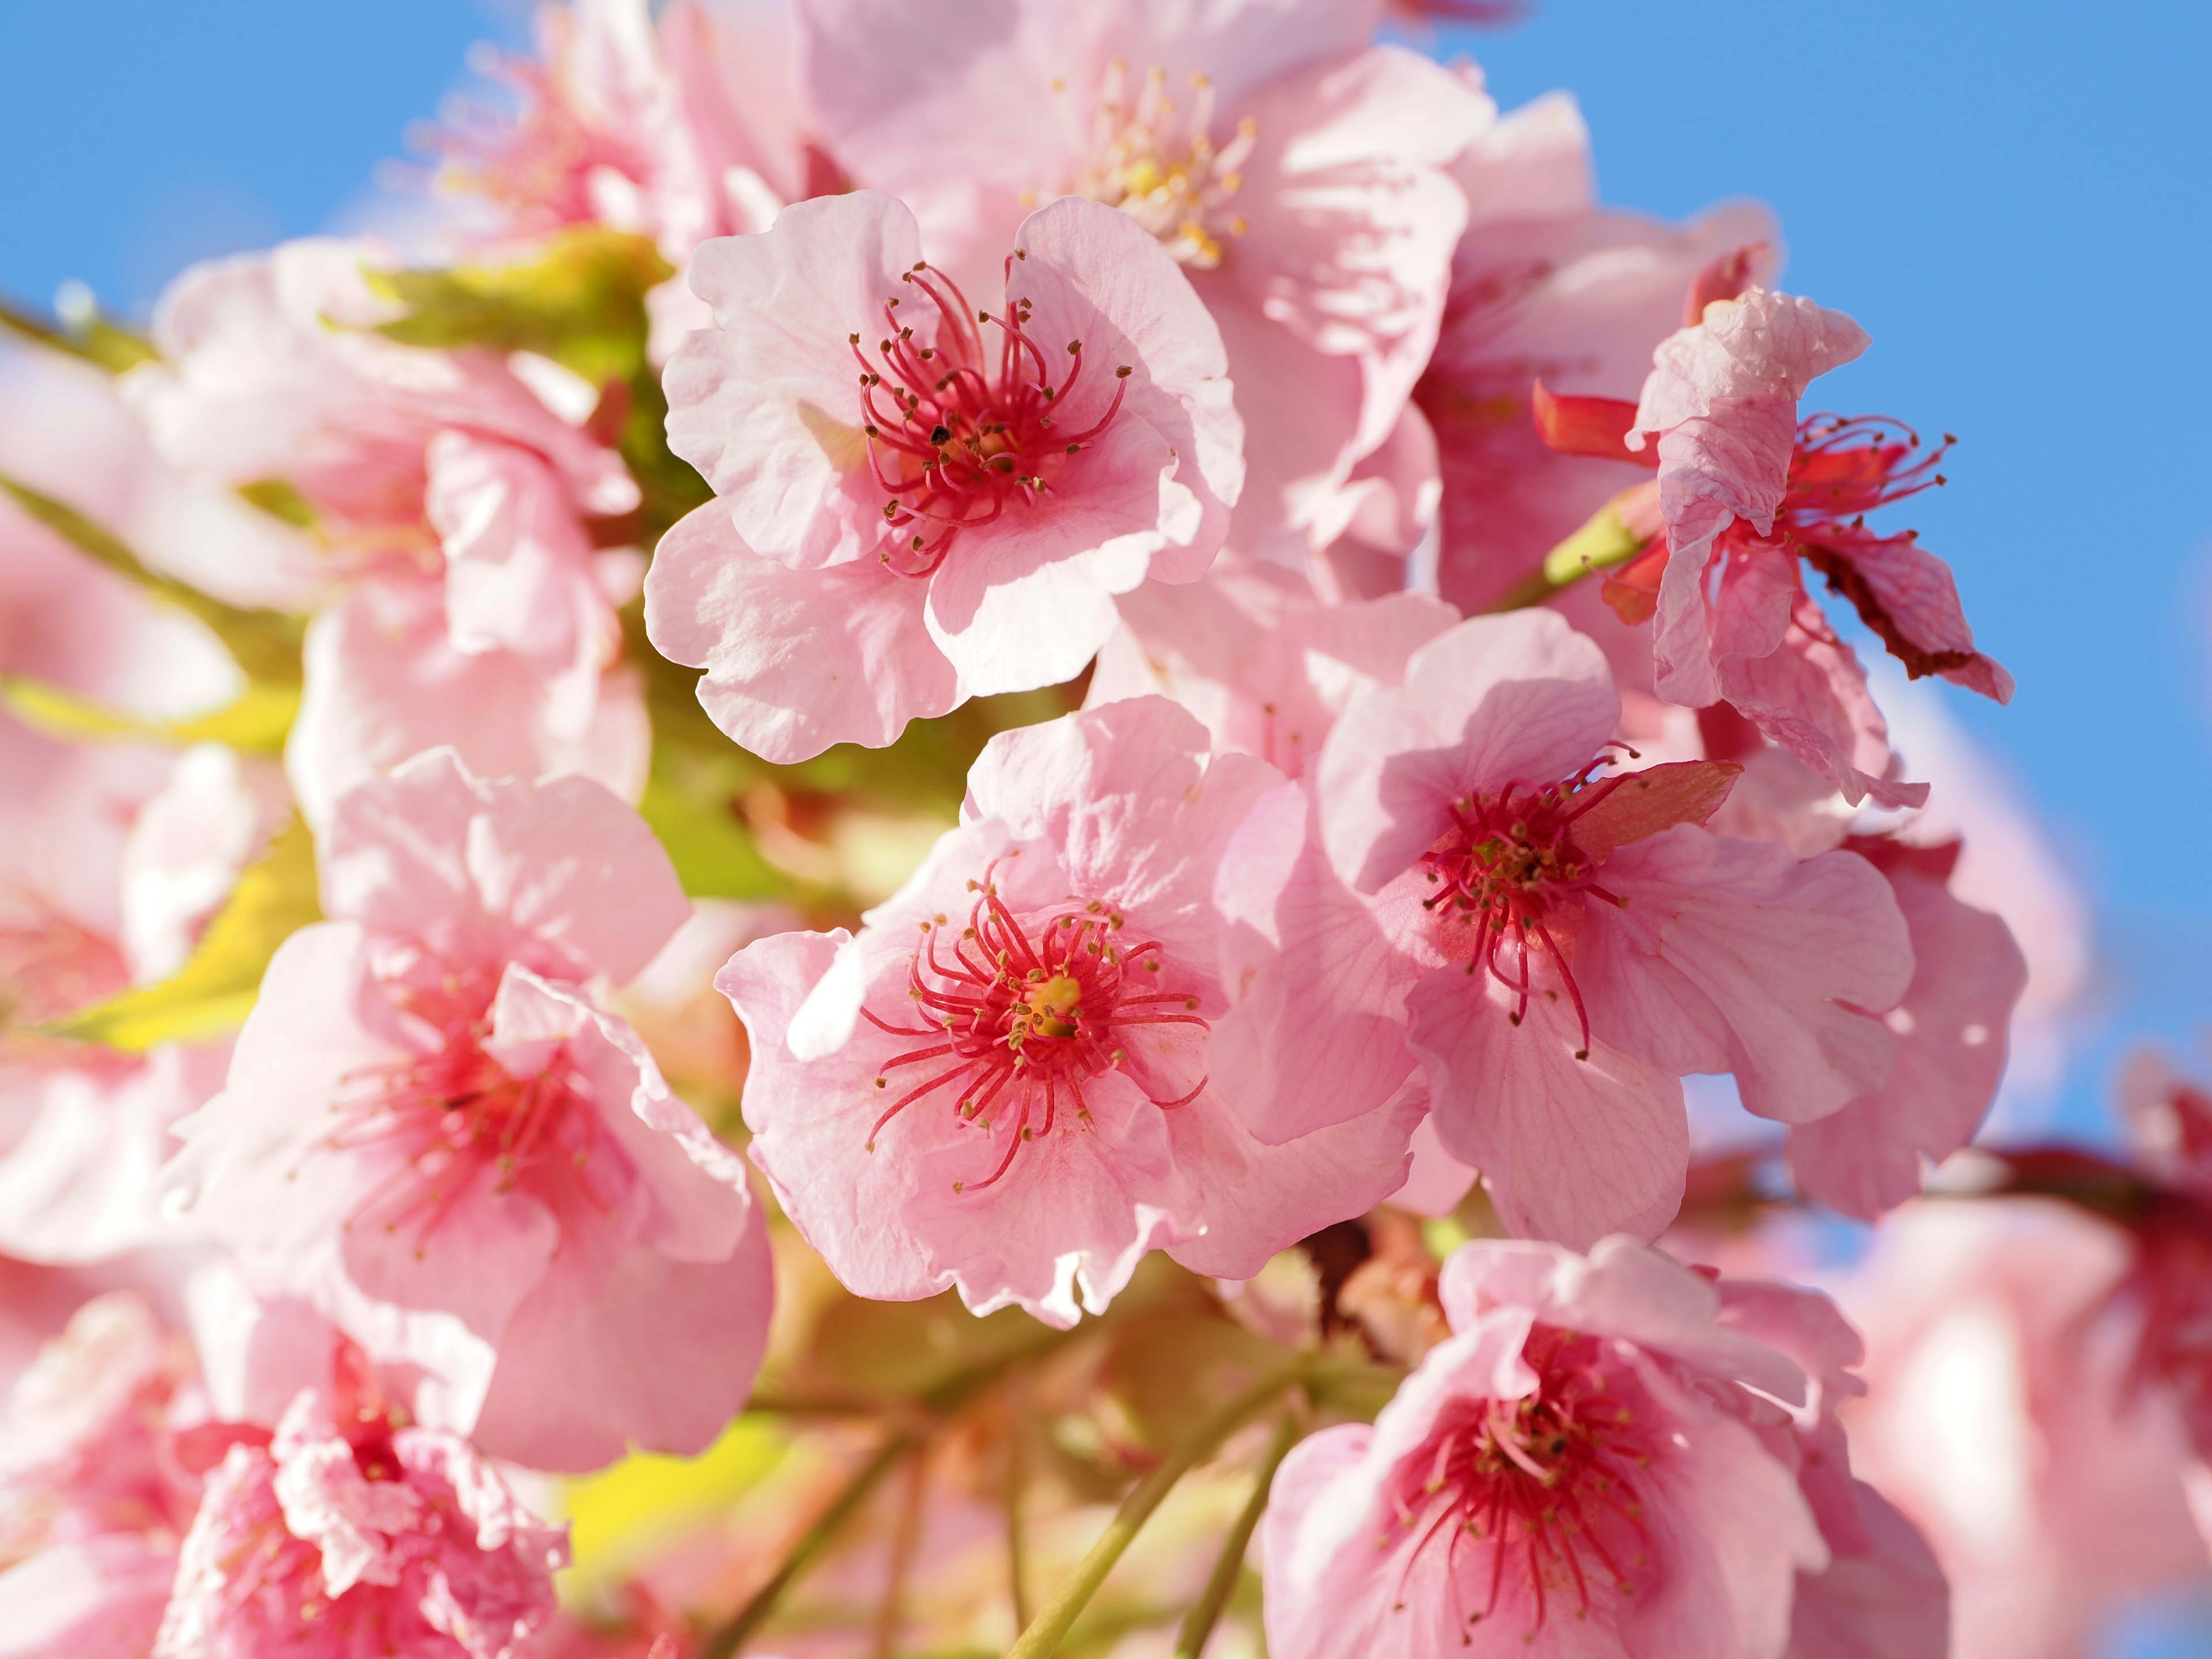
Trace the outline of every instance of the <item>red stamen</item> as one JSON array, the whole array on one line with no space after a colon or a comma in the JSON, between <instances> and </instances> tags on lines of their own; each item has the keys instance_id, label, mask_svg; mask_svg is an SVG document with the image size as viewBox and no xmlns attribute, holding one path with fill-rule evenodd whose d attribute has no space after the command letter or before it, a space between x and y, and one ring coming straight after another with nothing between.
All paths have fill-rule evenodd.
<instances>
[{"instance_id":1,"label":"red stamen","mask_svg":"<svg viewBox=\"0 0 2212 1659\"><path fill-rule=\"evenodd\" d=\"M1103 414L1079 432L1055 432L1054 420L1083 373L1083 343L1069 342L1069 374L1057 388L1051 383L1047 354L1029 331L1030 303L1012 296L1003 316L975 312L949 276L922 264L902 278L927 299L939 315L932 345L917 344L915 328L897 322L896 298L885 301L876 362L864 354L859 332L848 339L860 371L862 425L872 479L884 491L884 522L893 535L881 561L898 574L926 578L939 568L962 532L995 523L1012 505L1033 506L1048 493L1063 465L1106 431L1120 412L1130 370L1125 367ZM994 364L979 321L1000 331Z\"/></svg>"},{"instance_id":2,"label":"red stamen","mask_svg":"<svg viewBox=\"0 0 2212 1659\"><path fill-rule=\"evenodd\" d=\"M947 960L937 945L950 924L941 918L926 927L927 940L910 962L908 995L919 1007L943 1011L940 1023L921 1030L896 1026L867 1012L869 1021L888 1035L927 1041L882 1062L875 1083L884 1089L893 1069L936 1060L951 1062L925 1082L904 1093L878 1116L869 1135L868 1150L892 1119L957 1079L964 1086L953 1108L958 1122L977 1124L1006 1144L991 1175L968 1186L981 1191L1006 1176L1022 1145L1049 1137L1060 1125L1061 1094L1073 1100L1078 1124L1090 1121L1082 1082L1127 1060L1127 1028L1173 1024L1208 1025L1189 993L1150 989L1160 964L1157 941L1130 946L1118 940L1123 918L1099 905L1053 915L1028 927L1008 908L988 874ZM1188 1105L1206 1085L1203 1078L1188 1092L1170 1099L1146 1094L1161 1110Z\"/></svg>"},{"instance_id":3,"label":"red stamen","mask_svg":"<svg viewBox=\"0 0 2212 1659\"><path fill-rule=\"evenodd\" d=\"M1468 1616L1470 1625L1498 1613L1510 1570L1517 1569L1528 1596L1532 1638L1548 1617L1554 1591L1570 1595L1580 1617L1592 1611L1594 1579L1619 1595L1632 1595L1636 1586L1621 1564L1650 1541L1632 1478L1645 1462L1630 1441L1632 1418L1607 1392L1595 1339L1540 1325L1531 1331L1523 1356L1540 1379L1536 1390L1522 1399L1462 1402L1446 1409L1429 1441L1402 1460L1386 1498L1399 1526L1413 1534L1401 1573L1407 1576L1439 1538L1445 1540L1445 1572L1455 1607L1462 1590L1459 1552L1463 1547L1489 1551L1481 1612ZM1397 1548L1404 1540L1386 1532L1379 1546Z\"/></svg>"}]
</instances>

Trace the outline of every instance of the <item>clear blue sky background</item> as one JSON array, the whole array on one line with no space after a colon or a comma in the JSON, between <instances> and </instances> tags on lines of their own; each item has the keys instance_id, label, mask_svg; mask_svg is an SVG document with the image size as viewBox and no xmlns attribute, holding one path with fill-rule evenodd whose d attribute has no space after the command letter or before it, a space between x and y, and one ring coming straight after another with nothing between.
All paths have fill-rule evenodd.
<instances>
[{"instance_id":1,"label":"clear blue sky background","mask_svg":"<svg viewBox=\"0 0 2212 1659\"><path fill-rule=\"evenodd\" d=\"M1787 285L1856 315L1875 340L1868 357L1824 383L1823 401L1960 434L1950 489L1915 502L1911 520L1955 567L1981 641L2015 672L2021 692L2009 709L1953 698L1966 724L2016 767L2099 903L2108 1026L2081 1057L2069 1095L2073 1121L2088 1124L2115 1055L2146 1032L2190 1043L2212 1018L2212 884L2204 868L2212 787L2212 477L2205 410L2212 393L2212 10L2199 0L1551 0L1518 27L1449 40L1482 62L1504 104L1566 85L1583 100L1608 201L1675 216L1733 194L1760 197L1779 211L1791 252ZM119 0L68 5L16 0L0 27L0 289L42 301L70 276L137 311L188 260L319 229L369 189L379 162L404 155L403 133L460 82L469 42L520 36L523 12L509 0Z\"/></svg>"}]
</instances>

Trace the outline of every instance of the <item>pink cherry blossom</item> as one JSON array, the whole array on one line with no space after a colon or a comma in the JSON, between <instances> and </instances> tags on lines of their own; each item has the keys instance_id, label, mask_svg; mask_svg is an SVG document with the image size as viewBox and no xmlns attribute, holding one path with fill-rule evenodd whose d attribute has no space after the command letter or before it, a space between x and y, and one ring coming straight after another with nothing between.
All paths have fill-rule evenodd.
<instances>
[{"instance_id":1,"label":"pink cherry blossom","mask_svg":"<svg viewBox=\"0 0 2212 1659\"><path fill-rule=\"evenodd\" d=\"M811 0L799 8L806 85L830 149L860 183L901 196L930 228L938 258L963 282L990 269L1022 211L1071 192L1115 207L1157 239L1185 269L1221 329L1248 433L1249 481L1236 518L1238 547L1291 563L1335 538L1347 507L1336 497L1357 463L1388 440L1431 347L1464 204L1443 168L1486 127L1493 110L1475 88L1408 51L1370 45L1378 8L1320 0L1188 7L1105 0L1024 0L1000 15L974 9L923 14L890 0Z\"/></svg>"},{"instance_id":2,"label":"pink cherry blossom","mask_svg":"<svg viewBox=\"0 0 2212 1659\"><path fill-rule=\"evenodd\" d=\"M1872 1012L1894 1006L1910 980L1912 954L1897 904L1875 870L1849 853L1799 860L1777 847L1715 836L1699 827L1727 794L1735 768L1691 762L1598 777L1620 708L1599 648L1548 611L1462 623L1413 653L1401 684L1356 694L1333 728L1306 792L1285 787L1262 799L1224 856L1219 893L1238 1003L1214 1038L1226 1094L1262 1139L1304 1135L1386 1098L1417 1063L1425 1067L1442 1150L1480 1168L1510 1227L1584 1245L1615 1230L1653 1235L1675 1213L1688 1157L1679 1075L1731 1070L1751 1110L1790 1123L1820 1119L1885 1080L1897 1042Z\"/></svg>"},{"instance_id":3,"label":"pink cherry blossom","mask_svg":"<svg viewBox=\"0 0 2212 1659\"><path fill-rule=\"evenodd\" d=\"M1653 348L1681 322L1683 297L1702 267L1735 249L1778 246L1772 222L1759 209L1730 204L1679 228L1597 205L1588 131L1571 98L1555 93L1504 116L1452 168L1468 203L1469 222L1454 255L1451 289L1435 352L1413 396L1436 433L1443 484L1440 586L1444 597L1472 612L1490 605L1613 496L1646 478L1615 441L1613 460L1561 453L1546 446L1530 416L1534 385L1572 395L1632 398L1650 367Z\"/></svg>"},{"instance_id":4,"label":"pink cherry blossom","mask_svg":"<svg viewBox=\"0 0 2212 1659\"><path fill-rule=\"evenodd\" d=\"M1786 1650L1799 1574L1821 1572L1832 1560L1788 1448L1786 1405L1806 1399L1806 1376L1793 1359L1725 1322L1722 1291L1662 1254L1614 1237L1583 1257L1552 1245L1502 1243L1465 1245L1445 1262L1440 1291L1453 1335L1430 1351L1374 1424L1331 1426L1297 1446L1277 1474L1261 1534L1268 1650L1285 1659L1376 1655L1636 1655L1641 1659L1774 1659Z\"/></svg>"},{"instance_id":5,"label":"pink cherry blossom","mask_svg":"<svg viewBox=\"0 0 2212 1659\"><path fill-rule=\"evenodd\" d=\"M1088 202L1060 201L1025 220L1014 238L1000 313L975 313L945 273L923 262L915 216L897 202L866 192L797 204L765 235L718 240L698 255L694 285L715 307L716 328L691 336L668 373L671 446L706 475L720 495L665 538L647 582L647 629L664 653L708 671L701 701L730 734L770 759L795 761L840 740L886 743L911 718L945 712L966 696L1052 684L1079 672L1115 626L1114 598L1146 578L1188 581L1212 559L1241 481L1240 437L1217 331L1170 258L1130 220Z\"/></svg>"},{"instance_id":6,"label":"pink cherry blossom","mask_svg":"<svg viewBox=\"0 0 2212 1659\"><path fill-rule=\"evenodd\" d=\"M2123 1232L2071 1206L2039 1200L1919 1200L1885 1218L1870 1258L1844 1289L1844 1302L1867 1337L1869 1396L1850 1412L1853 1463L1926 1533L1953 1586L1953 1652L1960 1659L2066 1659L2081 1653L2112 1597L2202 1573L2205 1553L2185 1491L2195 1463L2174 1399L2131 1382L2136 1322L2100 1316L2130 1265Z\"/></svg>"},{"instance_id":7,"label":"pink cherry blossom","mask_svg":"<svg viewBox=\"0 0 2212 1659\"><path fill-rule=\"evenodd\" d=\"M1861 1338L1826 1296L1768 1279L1718 1279L1722 1323L1767 1344L1802 1367L1808 1384L1803 1401L1790 1404L1789 1422L1762 1425L1759 1431L1778 1458L1797 1468L1799 1483L1832 1554L1826 1571L1798 1576L1788 1659L1947 1659L1949 1634L1949 1588L1924 1538L1877 1490L1853 1476L1840 1409L1866 1392L1856 1370L1865 1357Z\"/></svg>"},{"instance_id":8,"label":"pink cherry blossom","mask_svg":"<svg viewBox=\"0 0 2212 1659\"><path fill-rule=\"evenodd\" d=\"M644 968L687 910L665 855L639 818L589 780L482 783L440 751L348 794L319 848L325 921L293 934L271 964L221 1096L179 1127L187 1144L172 1172L180 1206L247 1263L313 1300L377 1362L420 1370L417 1415L473 1434L491 1452L544 1468L583 1468L609 1462L630 1443L696 1452L741 1404L762 1353L770 1291L764 1237L739 1164L670 1092L635 1033L594 1003L591 981L625 981ZM690 1363L669 1366L663 1349L681 1335Z\"/></svg>"},{"instance_id":9,"label":"pink cherry blossom","mask_svg":"<svg viewBox=\"0 0 2212 1659\"><path fill-rule=\"evenodd\" d=\"M1753 287L1711 302L1692 323L1661 343L1624 441L1639 453L1654 436L1668 550L1657 586L1654 651L1660 695L1698 708L1724 697L1856 800L1869 793L1881 805L1917 805L1925 790L1887 781L1887 732L1866 693L1863 670L1802 588L1799 555L1847 599L1913 674L1942 673L2002 702L2010 696L2010 677L1974 649L1949 571L1907 535L1886 537L1863 527L1863 514L1936 483L1941 451L1915 460L1919 438L1893 422L1816 416L1799 425L1798 404L1813 378L1860 355L1869 342L1855 322L1807 301Z\"/></svg>"},{"instance_id":10,"label":"pink cherry blossom","mask_svg":"<svg viewBox=\"0 0 2212 1659\"><path fill-rule=\"evenodd\" d=\"M809 194L810 157L802 151L797 109L779 74L780 18L768 7L741 15L685 0L664 10L657 27L645 0L581 0L538 8L535 59L493 55L483 67L509 87L520 107L515 114L465 107L441 134L442 187L488 203L498 239L536 239L577 224L603 224L648 235L679 264L706 238L765 229L784 202Z\"/></svg>"},{"instance_id":11,"label":"pink cherry blossom","mask_svg":"<svg viewBox=\"0 0 2212 1659\"><path fill-rule=\"evenodd\" d=\"M1419 1098L1411 1090L1343 1126L1275 1147L1257 1142L1222 1103L1207 1036L1225 1001L1209 899L1224 841L1276 774L1248 757L1207 757L1204 728L1164 698L1125 701L994 738L971 773L963 817L900 893L869 914L859 935L792 933L752 944L732 958L719 981L745 1020L754 1055L744 1098L753 1154L800 1231L848 1287L866 1297L911 1300L954 1285L978 1313L1012 1304L1060 1326L1106 1307L1147 1249L1160 1247L1194 1272L1245 1279L1285 1244L1366 1208L1403 1182Z\"/></svg>"},{"instance_id":12,"label":"pink cherry blossom","mask_svg":"<svg viewBox=\"0 0 2212 1659\"><path fill-rule=\"evenodd\" d=\"M549 408L507 362L484 349L447 353L398 344L374 331L396 312L367 279L379 251L365 244L310 240L191 270L164 296L155 325L163 359L136 368L124 383L170 462L233 485L287 484L304 499L337 581L308 634L305 701L288 746L287 766L308 820L319 827L346 788L427 748L447 744L489 775L584 769L621 793L643 787L647 735L638 685L621 668L616 607L635 589L637 555L597 552L584 519L627 514L640 497L617 458Z\"/></svg>"},{"instance_id":13,"label":"pink cherry blossom","mask_svg":"<svg viewBox=\"0 0 2212 1659\"><path fill-rule=\"evenodd\" d=\"M1845 844L1885 873L1911 933L1915 968L1912 982L1884 1021L1899 1038L1898 1061L1882 1086L1817 1121L1790 1127L1788 1154L1791 1176L1802 1193L1847 1213L1870 1218L1919 1192L1922 1158L1938 1163L1970 1141L1987 1113L2005 1070L2011 1014L2027 980L2027 967L2003 920L1956 899L1947 886L1960 846L1917 848L1887 840L1856 836Z\"/></svg>"},{"instance_id":14,"label":"pink cherry blossom","mask_svg":"<svg viewBox=\"0 0 2212 1659\"><path fill-rule=\"evenodd\" d=\"M317 1392L299 1395L266 1444L235 1443L213 1474L181 1553L175 1587L153 1650L155 1659L259 1659L307 1652L416 1659L520 1659L554 1614L553 1571L567 1561L565 1537L525 1509L497 1470L465 1441L437 1429L392 1426L380 1412L340 1413Z\"/></svg>"},{"instance_id":15,"label":"pink cherry blossom","mask_svg":"<svg viewBox=\"0 0 2212 1659\"><path fill-rule=\"evenodd\" d=\"M1459 620L1452 608L1426 595L1407 592L1335 605L1323 605L1305 578L1277 566L1243 562L1220 565L1196 582L1179 586L1148 584L1121 599L1123 627L1109 640L1092 672L1089 704L1155 693L1170 696L1206 724L1217 752L1241 751L1266 760L1290 778L1301 777L1348 698L1363 685L1398 681L1411 652Z\"/></svg>"},{"instance_id":16,"label":"pink cherry blossom","mask_svg":"<svg viewBox=\"0 0 2212 1659\"><path fill-rule=\"evenodd\" d=\"M9 1653L65 1659L138 1659L151 1644L174 1573L178 1543L197 1503L199 1481L175 1457L168 1427L190 1370L189 1351L162 1330L142 1299L116 1291L86 1303L15 1384L0 1432L0 1626Z\"/></svg>"}]
</instances>

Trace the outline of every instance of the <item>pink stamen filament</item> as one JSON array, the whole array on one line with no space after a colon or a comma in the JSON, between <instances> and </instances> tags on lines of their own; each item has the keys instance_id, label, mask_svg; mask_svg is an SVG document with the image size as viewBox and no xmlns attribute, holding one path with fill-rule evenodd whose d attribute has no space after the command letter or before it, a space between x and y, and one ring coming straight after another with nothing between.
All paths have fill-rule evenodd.
<instances>
[{"instance_id":1,"label":"pink stamen filament","mask_svg":"<svg viewBox=\"0 0 2212 1659\"><path fill-rule=\"evenodd\" d=\"M1475 1586L1482 1607L1463 1621L1470 1625L1496 1614L1516 1561L1529 1595L1533 1637L1548 1618L1552 1590L1569 1588L1581 1616L1592 1611L1592 1586L1584 1556L1602 1570L1616 1595L1632 1595L1635 1589L1620 1547L1632 1539L1636 1557L1650 1543L1632 1476L1647 1461L1623 1441L1632 1414L1606 1392L1605 1379L1593 1364L1598 1347L1593 1339L1540 1326L1533 1329L1523 1355L1540 1378L1536 1392L1519 1400L1463 1403L1440 1422L1432 1442L1402 1462L1389 1500L1396 1525L1414 1535L1401 1560L1401 1589L1425 1553L1442 1543L1455 1618L1459 1618L1462 1547L1489 1550L1488 1571ZM1389 1549L1400 1541L1387 1531L1377 1544Z\"/></svg>"},{"instance_id":2,"label":"pink stamen filament","mask_svg":"<svg viewBox=\"0 0 2212 1659\"><path fill-rule=\"evenodd\" d=\"M921 579L938 569L959 534L997 521L1012 503L1032 506L1049 492L1060 465L1103 433L1119 415L1131 369L1121 367L1110 399L1095 422L1072 434L1054 431L1054 418L1083 375L1082 341L1068 342L1069 370L1063 383L1053 385L1046 355L1029 331L1030 303L1010 297L1006 315L974 312L951 278L924 263L902 276L935 307L940 321L932 346L916 344L914 328L897 322L896 297L883 305L884 333L872 362L857 332L848 342L860 372L862 417L872 476L887 497L883 512L887 529L899 532L881 561L897 574ZM1000 331L995 368L987 374L990 358L980 322Z\"/></svg>"},{"instance_id":3,"label":"pink stamen filament","mask_svg":"<svg viewBox=\"0 0 2212 1659\"><path fill-rule=\"evenodd\" d=\"M582 1083L564 1053L533 1077L515 1078L482 1048L488 1028L483 1020L458 1019L447 1025L442 1047L411 1060L362 1068L345 1078L354 1088L331 1108L339 1121L317 1146L342 1153L390 1147L402 1156L356 1210L356 1216L376 1216L387 1234L411 1229L419 1258L447 1218L487 1180L492 1196L524 1188L556 1203L570 1198L604 1215L613 1204L593 1183L589 1172L603 1137L596 1115L581 1099Z\"/></svg>"},{"instance_id":4,"label":"pink stamen filament","mask_svg":"<svg viewBox=\"0 0 2212 1659\"><path fill-rule=\"evenodd\" d=\"M1021 1146L1051 1134L1059 1123L1065 1096L1080 1124L1091 1121L1082 1084L1127 1059L1123 1033L1134 1027L1207 1024L1189 993L1136 989L1161 968L1157 941L1128 945L1118 938L1124 919L1099 904L1053 915L1032 935L1006 906L987 873L964 928L951 943L949 962L939 947L950 926L942 917L925 926L926 941L909 965L908 995L919 1012L918 1025L896 1024L864 1008L864 1018L888 1036L930 1040L881 1062L876 1081L880 1090L897 1068L944 1062L890 1103L874 1121L866 1145L872 1152L884 1129L908 1108L951 1088L957 1121L980 1124L994 1139L1003 1131L1006 1145L994 1170L972 1189L988 1188L1006 1175ZM1170 1111L1188 1104L1206 1086L1203 1077L1189 1091L1174 1098L1146 1096L1158 1109Z\"/></svg>"},{"instance_id":5,"label":"pink stamen filament","mask_svg":"<svg viewBox=\"0 0 2212 1659\"><path fill-rule=\"evenodd\" d=\"M1423 902L1423 908L1473 926L1474 943L1466 959L1467 972L1486 971L1517 1000L1510 1018L1517 1026L1526 1017L1532 989L1529 957L1533 949L1549 957L1565 985L1577 1017L1581 1039L1577 1059L1588 1059L1591 1037L1587 1010L1566 953L1548 924L1566 902L1584 894L1617 904L1619 900L1594 881L1596 864L1573 842L1572 824L1621 784L1621 777L1589 782L1600 760L1572 779L1540 787L1514 784L1495 797L1470 798L1452 803L1453 825L1421 860L1435 889ZM1510 941L1512 959L1504 960Z\"/></svg>"}]
</instances>

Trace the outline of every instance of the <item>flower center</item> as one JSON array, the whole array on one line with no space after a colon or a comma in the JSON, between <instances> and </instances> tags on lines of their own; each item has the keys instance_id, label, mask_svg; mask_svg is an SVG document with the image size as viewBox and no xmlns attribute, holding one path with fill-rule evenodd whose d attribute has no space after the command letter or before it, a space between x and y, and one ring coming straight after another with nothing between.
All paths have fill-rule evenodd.
<instances>
[{"instance_id":1,"label":"flower center","mask_svg":"<svg viewBox=\"0 0 2212 1659\"><path fill-rule=\"evenodd\" d=\"M1421 904L1437 918L1438 942L1448 956L1465 961L1469 975L1483 969L1518 997L1509 1019L1517 1026L1526 1015L1531 992L1531 951L1548 957L1568 989L1580 1023L1582 1042L1576 1058L1588 1059L1590 1034L1586 1011L1559 935L1562 907L1585 893L1617 904L1621 902L1592 879L1597 863L1574 843L1573 821L1613 792L1618 778L1588 786L1588 770L1573 780L1538 788L1513 784L1498 796L1462 799L1450 805L1454 822L1419 861L1432 890Z\"/></svg>"},{"instance_id":2,"label":"flower center","mask_svg":"<svg viewBox=\"0 0 2212 1659\"><path fill-rule=\"evenodd\" d=\"M1012 299L1005 315L974 312L951 277L923 262L902 276L934 305L940 318L931 344L918 342L915 327L897 321L898 297L885 300L877 362L870 362L855 332L848 340L860 371L863 426L874 479L888 495L883 511L887 527L898 534L880 558L899 574L922 577L936 570L960 532L995 522L1012 505L1032 506L1048 491L1059 468L1108 428L1118 413L1131 368L1119 366L1111 400L1099 417L1079 431L1057 430L1054 419L1082 378L1085 361L1080 338L1066 343L1066 374L1054 383L1046 349L1030 334L1030 301ZM996 328L994 352L983 326Z\"/></svg>"},{"instance_id":3,"label":"flower center","mask_svg":"<svg viewBox=\"0 0 2212 1659\"><path fill-rule=\"evenodd\" d=\"M1593 1586L1625 1596L1635 1593L1632 1572L1645 1565L1650 1539L1633 1477L1650 1461L1626 1441L1634 1413L1608 1391L1599 1343L1586 1335L1537 1326L1532 1331L1522 1356L1540 1379L1537 1391L1519 1400L1463 1402L1445 1413L1427 1443L1401 1463L1390 1497L1395 1526L1378 1542L1388 1548L1405 1532L1417 1537L1406 1571L1426 1550L1443 1550L1455 1616L1471 1626L1497 1613L1510 1573L1526 1584L1531 1604L1531 1635L1544 1623L1553 1595L1572 1594L1580 1617L1590 1613Z\"/></svg>"},{"instance_id":4,"label":"flower center","mask_svg":"<svg viewBox=\"0 0 2212 1659\"><path fill-rule=\"evenodd\" d=\"M349 1219L372 1222L389 1235L411 1230L416 1258L423 1256L431 1237L460 1202L485 1183L493 1196L521 1188L555 1206L577 1200L602 1212L611 1207L587 1176L590 1161L602 1138L596 1115L582 1099L582 1082L564 1050L533 1076L516 1077L483 1048L489 1023L480 1016L450 1021L440 1048L410 1060L360 1069L344 1080L357 1086L333 1104L337 1124L317 1146L343 1153L377 1148L398 1153L398 1162Z\"/></svg>"},{"instance_id":5,"label":"flower center","mask_svg":"<svg viewBox=\"0 0 2212 1659\"><path fill-rule=\"evenodd\" d=\"M1201 270L1218 268L1225 255L1220 235L1243 236L1245 220L1229 212L1228 203L1242 188L1241 168L1256 143L1256 124L1247 117L1227 143L1217 148L1210 131L1215 110L1214 88L1204 74L1190 76L1191 101L1181 110L1169 95L1164 70L1152 67L1139 78L1133 97L1127 64L1117 61L1109 67L1091 126L1087 159L1070 191L1126 212L1158 239L1178 262Z\"/></svg>"},{"instance_id":6,"label":"flower center","mask_svg":"<svg viewBox=\"0 0 2212 1659\"><path fill-rule=\"evenodd\" d=\"M923 926L927 941L910 963L908 995L915 1006L917 1026L894 1025L864 1009L866 1018L884 1033L927 1041L884 1061L874 1085L888 1091L891 1073L909 1066L927 1066L929 1075L902 1094L878 1116L866 1146L872 1152L884 1127L910 1106L940 1092L953 1099L957 1122L981 1126L1006 1146L996 1166L978 1191L1004 1176L1019 1147L1052 1134L1066 1111L1080 1125L1091 1121L1082 1085L1109 1067L1127 1068L1129 1039L1146 1027L1180 1025L1206 1029L1195 995L1158 988L1164 967L1157 942L1128 945L1121 937L1125 918L1095 900L1079 911L1044 912L1024 922L1006 906L987 871L966 925L945 949L951 924L942 916ZM1204 1079L1176 1097L1146 1097L1163 1110L1184 1106L1206 1086Z\"/></svg>"}]
</instances>

